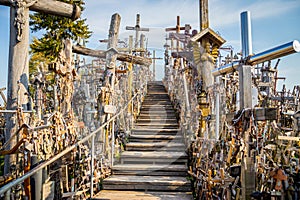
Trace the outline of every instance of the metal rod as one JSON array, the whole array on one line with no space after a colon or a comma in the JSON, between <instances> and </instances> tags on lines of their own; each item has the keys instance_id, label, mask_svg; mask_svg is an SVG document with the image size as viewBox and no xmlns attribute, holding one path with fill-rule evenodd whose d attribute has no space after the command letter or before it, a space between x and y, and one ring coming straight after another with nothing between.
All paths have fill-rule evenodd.
<instances>
[{"instance_id":1,"label":"metal rod","mask_svg":"<svg viewBox=\"0 0 300 200\"><path fill-rule=\"evenodd\" d=\"M94 172L94 159L95 145L94 146L95 140L95 133L92 137L91 148L91 175L90 190L90 196L92 199L93 195L93 187L94 175L93 170Z\"/></svg>"},{"instance_id":2,"label":"metal rod","mask_svg":"<svg viewBox=\"0 0 300 200\"><path fill-rule=\"evenodd\" d=\"M0 113L16 113L19 111L15 110L0 110ZM31 113L34 111L28 110L24 110L21 112L26 113Z\"/></svg>"},{"instance_id":3,"label":"metal rod","mask_svg":"<svg viewBox=\"0 0 300 200\"><path fill-rule=\"evenodd\" d=\"M291 54L300 52L300 45L299 41L295 40L292 41L287 43L273 48L262 52L252 56L248 59L249 64L254 65L267 61L279 58Z\"/></svg>"},{"instance_id":4,"label":"metal rod","mask_svg":"<svg viewBox=\"0 0 300 200\"><path fill-rule=\"evenodd\" d=\"M115 130L115 127L114 122L115 122L113 119L112 124L112 131L111 135L112 133L111 139L112 137L111 146L111 169L113 167L114 161L114 151L115 141L114 143L115 137L115 132L114 134Z\"/></svg>"},{"instance_id":5,"label":"metal rod","mask_svg":"<svg viewBox=\"0 0 300 200\"><path fill-rule=\"evenodd\" d=\"M220 92L217 92L216 97L216 138L214 139L218 140L219 139L220 125ZM222 77L216 77L216 82L218 86L220 83L220 78Z\"/></svg>"},{"instance_id":6,"label":"metal rod","mask_svg":"<svg viewBox=\"0 0 300 200\"><path fill-rule=\"evenodd\" d=\"M249 57L246 61L245 59L246 64L250 65L254 65L270 60L276 59L291 54L300 52L300 45L299 41L295 40L284 44L270 49ZM213 76L217 76L223 74L229 73L235 70L239 67L241 61L236 61L229 64L220 67L213 70L212 71Z\"/></svg>"},{"instance_id":7,"label":"metal rod","mask_svg":"<svg viewBox=\"0 0 300 200\"><path fill-rule=\"evenodd\" d=\"M251 24L251 19L249 10L241 13L241 33L242 51L242 55L244 58L250 56L248 55L252 55L252 41Z\"/></svg>"}]
</instances>

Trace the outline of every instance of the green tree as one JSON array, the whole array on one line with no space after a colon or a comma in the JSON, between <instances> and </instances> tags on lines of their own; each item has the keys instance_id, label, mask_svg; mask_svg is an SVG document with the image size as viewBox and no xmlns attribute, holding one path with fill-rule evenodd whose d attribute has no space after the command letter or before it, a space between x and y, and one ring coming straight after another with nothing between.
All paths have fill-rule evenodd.
<instances>
[{"instance_id":1,"label":"green tree","mask_svg":"<svg viewBox=\"0 0 300 200\"><path fill-rule=\"evenodd\" d=\"M90 37L92 32L89 30L88 25L85 25L86 19L80 19L73 21L68 18L39 13L35 13L30 15L30 26L32 32L37 32L42 31L44 32L41 38L34 38L32 43L30 45L32 55L37 53L45 58L42 58L49 61L53 61L57 58L59 53L63 46L63 40L68 38L74 41L78 41L78 39L82 39L86 40ZM72 4L76 4L80 7L83 12L84 8L84 0L60 0L60 1ZM37 59L38 55L34 58Z\"/></svg>"},{"instance_id":2,"label":"green tree","mask_svg":"<svg viewBox=\"0 0 300 200\"><path fill-rule=\"evenodd\" d=\"M59 53L63 47L63 40L68 38L76 42L80 39L87 41L86 40L90 37L92 32L90 31L85 19L77 19L75 22L68 18L39 13L34 13L30 15L30 27L32 32L35 33L39 32L41 36L40 38L34 37L30 46L30 57L29 66L30 80L33 84L40 74L44 74L42 79L43 83L43 91L49 101L53 98L53 92L48 91L48 86L52 86L54 82L54 72L48 69L48 65L52 62L55 62L58 57ZM84 9L84 0L58 0L60 1L72 4L75 4L80 7L82 12ZM35 86L31 85L29 89L32 98L34 98L35 90ZM47 108L51 109L51 107L47 106Z\"/></svg>"}]
</instances>

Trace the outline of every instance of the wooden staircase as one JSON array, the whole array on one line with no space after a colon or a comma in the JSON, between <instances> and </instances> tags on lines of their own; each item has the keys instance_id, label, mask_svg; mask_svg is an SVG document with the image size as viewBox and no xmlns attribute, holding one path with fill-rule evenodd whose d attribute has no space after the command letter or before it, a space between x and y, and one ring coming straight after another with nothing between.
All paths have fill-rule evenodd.
<instances>
[{"instance_id":1,"label":"wooden staircase","mask_svg":"<svg viewBox=\"0 0 300 200\"><path fill-rule=\"evenodd\" d=\"M169 199L192 200L190 181L187 178L187 168L186 164L187 160L182 135L180 131L173 107L162 83L163 82L152 82L148 84L148 93L143 103L140 115L129 137L129 143L126 144L126 150L121 154L119 163L113 166L113 175L103 181L103 190L93 199L102 200L131 200L144 199L148 200Z\"/></svg>"}]
</instances>

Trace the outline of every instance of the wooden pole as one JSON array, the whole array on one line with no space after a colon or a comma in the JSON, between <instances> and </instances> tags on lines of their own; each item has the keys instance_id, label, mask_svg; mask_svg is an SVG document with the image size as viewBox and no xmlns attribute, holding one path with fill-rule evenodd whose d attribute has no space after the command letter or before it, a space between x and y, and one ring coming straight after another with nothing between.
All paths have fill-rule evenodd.
<instances>
[{"instance_id":1,"label":"wooden pole","mask_svg":"<svg viewBox=\"0 0 300 200\"><path fill-rule=\"evenodd\" d=\"M208 8L208 0L199 0L199 5L200 21L200 31L201 31L209 27L209 23Z\"/></svg>"},{"instance_id":2,"label":"wooden pole","mask_svg":"<svg viewBox=\"0 0 300 200\"><path fill-rule=\"evenodd\" d=\"M148 58L139 56L135 56L128 54L122 53L118 53L117 56L117 60L130 63L136 64L149 66L152 63L151 58ZM101 58L106 58L106 53L108 52L101 50L94 50L84 47L77 45L78 46L73 46L73 52L76 53L89 56Z\"/></svg>"},{"instance_id":3,"label":"wooden pole","mask_svg":"<svg viewBox=\"0 0 300 200\"><path fill-rule=\"evenodd\" d=\"M18 11L15 7L11 7L10 12L10 37L9 58L8 67L7 98L8 100L6 110L16 110L20 105L25 110L30 109L28 94L28 81L29 67L28 62L29 56L28 52L29 40L29 9L25 7L22 11L22 19L24 23L19 24L19 30L15 25L15 19ZM15 133L17 129L16 118L17 115L14 113L7 113L6 116L6 128L5 137L6 141ZM5 160L4 175L10 172L9 166L16 164L16 155L5 155ZM6 148L9 149L14 146L17 142L18 138L14 137L11 142Z\"/></svg>"},{"instance_id":4,"label":"wooden pole","mask_svg":"<svg viewBox=\"0 0 300 200\"><path fill-rule=\"evenodd\" d=\"M133 70L133 65L130 61L130 63L128 63L128 101L130 101L132 97L132 87L133 79L133 75L132 68ZM133 46L133 37L131 34L129 37L129 54L133 53L132 52ZM130 115L132 117L132 104L129 104L128 107L128 112ZM131 121L132 119L131 117Z\"/></svg>"}]
</instances>

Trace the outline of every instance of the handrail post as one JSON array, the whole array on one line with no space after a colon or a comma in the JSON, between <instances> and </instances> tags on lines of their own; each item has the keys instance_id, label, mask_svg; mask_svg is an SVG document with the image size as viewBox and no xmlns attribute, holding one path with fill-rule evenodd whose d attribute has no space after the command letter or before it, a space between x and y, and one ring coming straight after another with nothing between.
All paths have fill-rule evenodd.
<instances>
[{"instance_id":1,"label":"handrail post","mask_svg":"<svg viewBox=\"0 0 300 200\"><path fill-rule=\"evenodd\" d=\"M111 132L112 135L112 139L111 137L112 142L111 143L111 167L113 167L114 159L114 151L115 141L114 143L115 137L115 133L114 128L115 130L115 125L114 124L115 120L113 120L112 123L112 134Z\"/></svg>"},{"instance_id":2,"label":"handrail post","mask_svg":"<svg viewBox=\"0 0 300 200\"><path fill-rule=\"evenodd\" d=\"M94 151L95 147L94 143L95 141L95 133L92 137L91 146L91 169L90 167L91 173L90 171L91 175L90 190L90 196L92 199L93 195L93 189L94 173L93 175L94 169L94 157L95 149Z\"/></svg>"}]
</instances>

